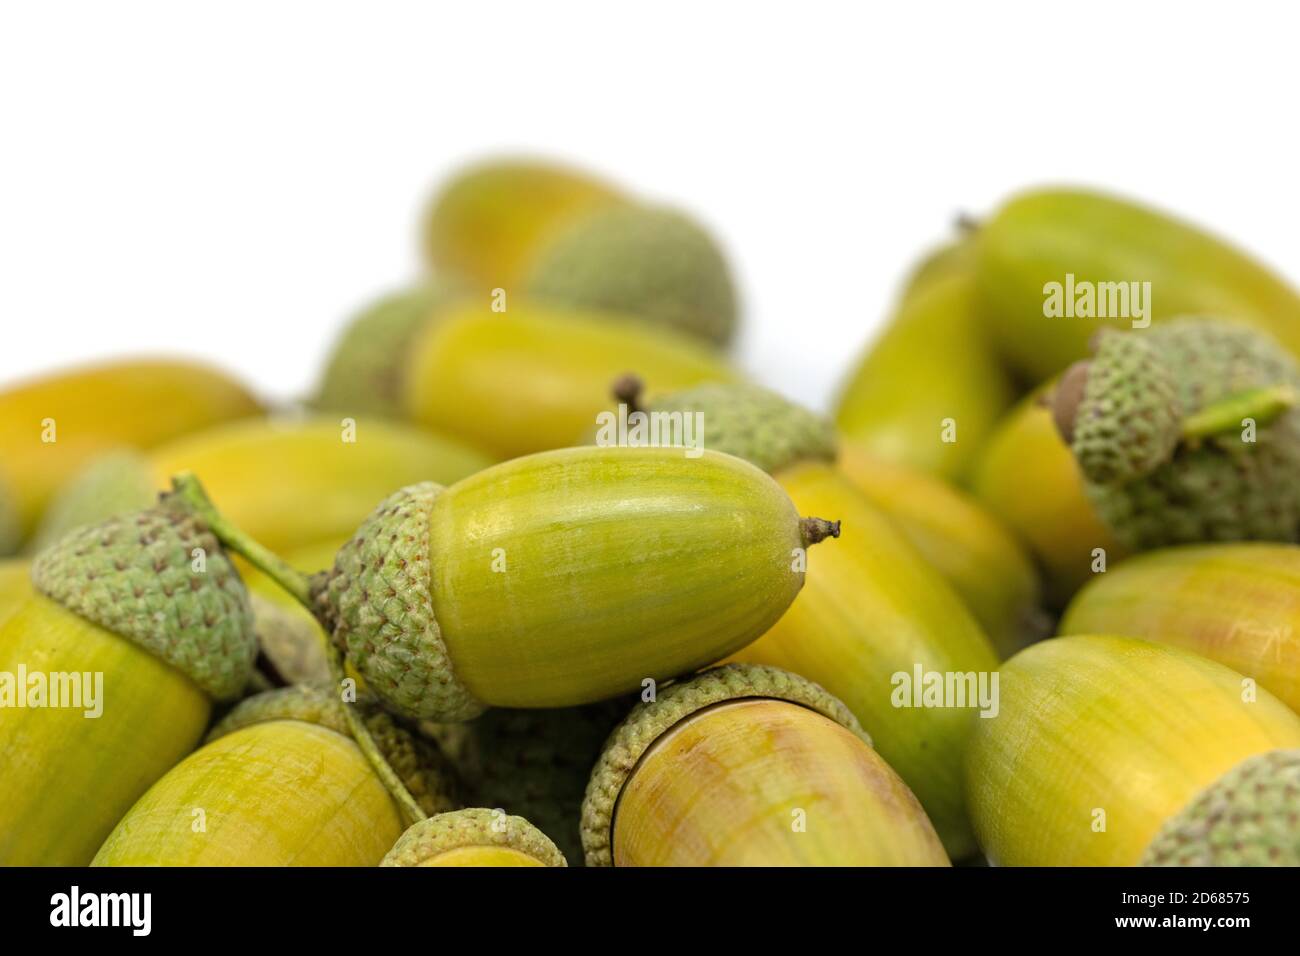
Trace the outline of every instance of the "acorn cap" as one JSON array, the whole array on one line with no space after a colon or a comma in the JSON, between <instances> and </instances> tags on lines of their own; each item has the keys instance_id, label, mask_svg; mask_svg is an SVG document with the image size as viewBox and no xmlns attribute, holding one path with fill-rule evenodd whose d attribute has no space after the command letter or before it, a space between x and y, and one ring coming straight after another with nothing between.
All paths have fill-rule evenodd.
<instances>
[{"instance_id":1,"label":"acorn cap","mask_svg":"<svg viewBox=\"0 0 1300 956\"><path fill-rule=\"evenodd\" d=\"M313 578L313 590L333 639L374 694L389 708L406 718L454 721L473 719L486 709L457 679L435 616L431 597L430 508L443 486L427 482L403 488L386 499L338 552L334 568Z\"/></svg>"},{"instance_id":2,"label":"acorn cap","mask_svg":"<svg viewBox=\"0 0 1300 956\"><path fill-rule=\"evenodd\" d=\"M219 543L204 523L179 502L165 495L156 507L72 531L34 559L31 580L38 591L91 622L128 639L186 674L216 701L236 699L249 681L257 649L252 611L244 584Z\"/></svg>"},{"instance_id":3,"label":"acorn cap","mask_svg":"<svg viewBox=\"0 0 1300 956\"><path fill-rule=\"evenodd\" d=\"M148 459L138 451L123 449L100 457L59 490L42 516L34 541L34 551L44 550L73 529L101 521L108 517L135 512L149 507L157 498L158 491Z\"/></svg>"},{"instance_id":4,"label":"acorn cap","mask_svg":"<svg viewBox=\"0 0 1300 956\"><path fill-rule=\"evenodd\" d=\"M618 798L640 759L658 739L679 722L704 709L723 702L745 699L778 699L809 708L846 728L871 746L871 739L847 707L822 687L794 673L766 665L727 664L702 672L688 680L671 684L660 692L655 701L639 703L611 734L592 772L582 810L582 839L588 866L612 866L611 830Z\"/></svg>"},{"instance_id":5,"label":"acorn cap","mask_svg":"<svg viewBox=\"0 0 1300 956\"><path fill-rule=\"evenodd\" d=\"M1188 318L1157 325L1140 334L1169 375L1181 413L1179 442L1171 455L1146 472L1101 483L1085 464L1086 494L1099 515L1125 544L1137 550L1185 543L1220 540L1295 540L1300 533L1300 483L1293 478L1300 469L1300 409L1286 402L1265 401L1252 410L1250 398L1300 388L1300 367L1271 337L1250 328L1213 320ZM1113 341L1136 340L1138 335L1112 333L1103 339L1103 349ZM1246 417L1256 420L1254 440L1246 440L1242 426ZM1134 452L1116 451L1111 461L1133 460ZM1076 434L1075 449L1079 455L1080 438Z\"/></svg>"},{"instance_id":6,"label":"acorn cap","mask_svg":"<svg viewBox=\"0 0 1300 956\"><path fill-rule=\"evenodd\" d=\"M367 307L347 325L335 344L327 361L315 403L317 407L353 415L373 415L392 418L403 418L401 369L409 345L418 331L440 306L454 299L462 290L446 282L436 282L390 294Z\"/></svg>"},{"instance_id":7,"label":"acorn cap","mask_svg":"<svg viewBox=\"0 0 1300 956\"><path fill-rule=\"evenodd\" d=\"M662 208L612 205L577 219L549 242L533 266L525 290L530 297L570 307L622 313L668 326L722 346L731 341L737 321L737 297L726 259L713 239L698 224L679 212Z\"/></svg>"},{"instance_id":8,"label":"acorn cap","mask_svg":"<svg viewBox=\"0 0 1300 956\"><path fill-rule=\"evenodd\" d=\"M381 753L426 814L436 814L460 806L458 778L437 746L398 724L370 696L361 694L355 705ZM330 681L279 688L252 696L238 703L209 733L206 744L250 725L285 720L315 724L350 738L343 702Z\"/></svg>"},{"instance_id":9,"label":"acorn cap","mask_svg":"<svg viewBox=\"0 0 1300 956\"><path fill-rule=\"evenodd\" d=\"M629 711L636 697L625 697L577 707L549 709L492 708L474 721L445 724L422 724L420 730L435 739L468 789L468 803L498 808L527 818L549 835L571 865L582 865L581 808L590 772L608 735Z\"/></svg>"},{"instance_id":10,"label":"acorn cap","mask_svg":"<svg viewBox=\"0 0 1300 956\"><path fill-rule=\"evenodd\" d=\"M790 401L773 391L749 383L711 383L679 391L655 400L645 410L650 413L667 412L700 413L703 417L703 444L710 449L746 459L769 474L801 461L810 460L834 462L837 452L835 431L830 421Z\"/></svg>"},{"instance_id":11,"label":"acorn cap","mask_svg":"<svg viewBox=\"0 0 1300 956\"><path fill-rule=\"evenodd\" d=\"M1170 458L1180 439L1180 425L1183 412L1173 375L1150 344L1138 334L1103 331L1093 360L1072 366L1063 377L1053 399L1053 415L1061 435L1069 444L1087 480L1100 485L1127 481L1149 473Z\"/></svg>"},{"instance_id":12,"label":"acorn cap","mask_svg":"<svg viewBox=\"0 0 1300 956\"><path fill-rule=\"evenodd\" d=\"M546 866L563 867L567 865L564 857L555 845L545 834L522 817L505 815L498 811L484 808L470 808L441 814L419 821L408 828L381 862L380 866L391 867L417 866L448 851L469 847L502 847L512 849L531 857Z\"/></svg>"},{"instance_id":13,"label":"acorn cap","mask_svg":"<svg viewBox=\"0 0 1300 956\"><path fill-rule=\"evenodd\" d=\"M1186 808L1165 823L1142 857L1141 866L1300 866L1300 750L1275 750L1247 758L1200 793Z\"/></svg>"}]
</instances>

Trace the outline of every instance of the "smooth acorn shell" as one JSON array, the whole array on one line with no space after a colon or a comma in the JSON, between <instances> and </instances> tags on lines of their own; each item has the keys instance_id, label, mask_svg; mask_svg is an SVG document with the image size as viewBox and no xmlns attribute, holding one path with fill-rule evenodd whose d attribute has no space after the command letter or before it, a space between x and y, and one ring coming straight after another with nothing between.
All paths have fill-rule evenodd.
<instances>
[{"instance_id":1,"label":"smooth acorn shell","mask_svg":"<svg viewBox=\"0 0 1300 956\"><path fill-rule=\"evenodd\" d=\"M542 247L571 220L585 213L622 202L616 188L584 172L545 161L523 158L498 158L457 170L434 198L425 219L424 244L427 262L435 273L462 277L485 291L500 287L511 291L520 286Z\"/></svg>"},{"instance_id":2,"label":"smooth acorn shell","mask_svg":"<svg viewBox=\"0 0 1300 956\"><path fill-rule=\"evenodd\" d=\"M616 866L725 866L948 865L946 854L922 810L903 782L862 739L830 719L806 707L780 700L748 699L713 705L679 722L650 746L620 792L612 829L613 860Z\"/></svg>"},{"instance_id":3,"label":"smooth acorn shell","mask_svg":"<svg viewBox=\"0 0 1300 956\"><path fill-rule=\"evenodd\" d=\"M429 324L414 345L406 367L406 409L410 419L481 446L504 458L579 444L597 424L597 415L607 409L610 382L633 369L663 393L703 382L737 380L737 376L714 351L683 335L616 315L549 308L512 299L505 313L493 313L486 301L449 310L436 322Z\"/></svg>"},{"instance_id":4,"label":"smooth acorn shell","mask_svg":"<svg viewBox=\"0 0 1300 956\"><path fill-rule=\"evenodd\" d=\"M95 866L376 866L404 830L398 809L356 745L345 736L315 724L294 720L278 720L251 725L216 739L185 759L154 785L121 820L94 857Z\"/></svg>"},{"instance_id":5,"label":"smooth acorn shell","mask_svg":"<svg viewBox=\"0 0 1300 956\"><path fill-rule=\"evenodd\" d=\"M251 420L211 429L155 449L133 466L141 474L126 500L109 495L92 473L83 484L69 488L63 507L76 516L42 529L42 539L54 540L71 526L148 506L157 491L169 488L172 476L184 471L194 471L218 509L233 523L270 549L282 552L349 535L383 497L401 484L423 480L452 482L489 464L481 453L457 441L403 425L376 420L356 420L355 441L345 441L342 418L321 415L301 421ZM121 473L103 476L122 485Z\"/></svg>"},{"instance_id":6,"label":"smooth acorn shell","mask_svg":"<svg viewBox=\"0 0 1300 956\"><path fill-rule=\"evenodd\" d=\"M834 416L839 430L874 456L952 480L963 476L1017 393L976 314L973 276L969 268L950 267L905 295L884 331L855 366L840 394ZM944 442L944 420L954 420L956 441Z\"/></svg>"},{"instance_id":7,"label":"smooth acorn shell","mask_svg":"<svg viewBox=\"0 0 1300 956\"><path fill-rule=\"evenodd\" d=\"M1050 607L1061 608L1092 575L1093 549L1104 549L1107 567L1126 556L1127 551L1100 519L1087 498L1078 465L1056 430L1050 411L1031 397L1010 413L986 447L973 473L973 490L981 502L1027 544L1042 568L1045 598Z\"/></svg>"},{"instance_id":8,"label":"smooth acorn shell","mask_svg":"<svg viewBox=\"0 0 1300 956\"><path fill-rule=\"evenodd\" d=\"M1184 546L1136 555L1094 579L1076 596L1058 626L1061 634L1120 633L1186 648L1256 680L1294 710L1300 713L1300 547L1282 544L1246 543Z\"/></svg>"},{"instance_id":9,"label":"smooth acorn shell","mask_svg":"<svg viewBox=\"0 0 1300 956\"><path fill-rule=\"evenodd\" d=\"M833 465L808 463L781 470L778 480L802 514L833 514L842 521L840 540L809 551L806 585L787 612L763 636L734 655L732 660L774 665L807 677L841 699L869 732L881 756L895 769L923 804L951 857L958 860L975 850L960 787L962 760L975 712L969 709L897 708L891 704L893 674L912 675L918 663L927 671L989 672L997 668L998 657L971 614L940 574L927 564L886 516L874 509Z\"/></svg>"},{"instance_id":10,"label":"smooth acorn shell","mask_svg":"<svg viewBox=\"0 0 1300 956\"><path fill-rule=\"evenodd\" d=\"M586 447L539 454L493 466L442 491L433 502L430 523L433 609L457 677L473 696L491 707L568 707L639 689L644 678L662 680L710 664L752 641L780 618L803 584L804 574L795 568L794 550L803 547L799 516L786 493L762 471L736 458L708 451L693 460L676 448ZM505 571L492 570L497 557L503 559Z\"/></svg>"},{"instance_id":11,"label":"smooth acorn shell","mask_svg":"<svg viewBox=\"0 0 1300 956\"><path fill-rule=\"evenodd\" d=\"M0 392L0 403L0 499L8 498L20 538L31 534L51 497L95 457L119 448L146 448L223 421L253 415L259 411L258 403L242 386L206 365L170 361L130 361L104 364L55 373ZM54 441L46 442L46 420L54 420Z\"/></svg>"},{"instance_id":12,"label":"smooth acorn shell","mask_svg":"<svg viewBox=\"0 0 1300 956\"><path fill-rule=\"evenodd\" d=\"M1043 636L1048 625L1040 609L1041 591L1038 573L1025 548L1004 525L972 497L949 484L910 467L888 463L868 453L851 440L840 443L838 466L852 484L874 505L890 517L914 548L945 578L975 616L1001 656L1006 658L1030 640Z\"/></svg>"},{"instance_id":13,"label":"smooth acorn shell","mask_svg":"<svg viewBox=\"0 0 1300 956\"><path fill-rule=\"evenodd\" d=\"M1275 749L1300 747L1300 717L1263 689L1254 701L1244 700L1242 675L1182 649L1130 638L1099 636L1053 638L1027 648L1002 667L998 716L978 721L968 757L968 797L979 841L992 863L1003 865L1135 865L1164 822L1185 808L1201 791L1248 757ZM1104 833L1095 829L1104 811Z\"/></svg>"},{"instance_id":14,"label":"smooth acorn shell","mask_svg":"<svg viewBox=\"0 0 1300 956\"><path fill-rule=\"evenodd\" d=\"M29 673L102 673L101 717L86 718L84 708L0 708L0 739L3 743L3 784L0 788L0 864L86 866L107 834L141 794L196 746L212 711L209 699L188 677L128 640L104 630L33 591L30 583L8 570L0 578L0 673L17 675L21 665Z\"/></svg>"},{"instance_id":15,"label":"smooth acorn shell","mask_svg":"<svg viewBox=\"0 0 1300 956\"><path fill-rule=\"evenodd\" d=\"M506 847L463 847L447 851L417 865L423 867L541 867L546 866L542 862L517 850Z\"/></svg>"},{"instance_id":16,"label":"smooth acorn shell","mask_svg":"<svg viewBox=\"0 0 1300 956\"><path fill-rule=\"evenodd\" d=\"M1064 283L1069 273L1077 282L1151 282L1150 317L1155 323L1185 315L1210 315L1241 322L1270 333L1300 356L1300 297L1294 289L1245 253L1189 224L1152 209L1101 193L1056 189L1031 191L1012 198L978 229L975 240L976 266L987 322L1005 356L1034 381L1045 380L1088 354L1088 342L1101 326L1130 327L1131 320L1044 316L1045 283Z\"/></svg>"}]
</instances>

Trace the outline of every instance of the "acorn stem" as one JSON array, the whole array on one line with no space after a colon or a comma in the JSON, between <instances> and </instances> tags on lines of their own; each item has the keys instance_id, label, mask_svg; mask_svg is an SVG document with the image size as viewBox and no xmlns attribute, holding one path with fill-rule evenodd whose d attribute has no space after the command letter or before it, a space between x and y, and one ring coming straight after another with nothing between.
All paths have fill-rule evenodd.
<instances>
[{"instance_id":1,"label":"acorn stem","mask_svg":"<svg viewBox=\"0 0 1300 956\"><path fill-rule=\"evenodd\" d=\"M831 521L814 517L801 518L800 525L800 530L805 546L810 546L818 543L829 537L837 539L840 535L840 521Z\"/></svg>"},{"instance_id":2,"label":"acorn stem","mask_svg":"<svg viewBox=\"0 0 1300 956\"><path fill-rule=\"evenodd\" d=\"M1298 397L1294 387L1284 384L1249 390L1226 398L1185 417L1181 426L1181 435L1184 441L1191 441L1217 434L1242 428L1244 419L1253 419L1257 425L1266 425L1297 404Z\"/></svg>"},{"instance_id":3,"label":"acorn stem","mask_svg":"<svg viewBox=\"0 0 1300 956\"><path fill-rule=\"evenodd\" d=\"M639 376L633 373L626 373L614 381L611 386L611 391L614 398L628 407L629 412L644 411L641 400L644 389L644 383Z\"/></svg>"},{"instance_id":4,"label":"acorn stem","mask_svg":"<svg viewBox=\"0 0 1300 956\"><path fill-rule=\"evenodd\" d=\"M185 472L173 476L172 498L181 502L206 524L211 532L227 549L241 555L275 582L320 621L320 612L313 602L309 577L296 569L234 525L221 514L193 473ZM353 702L341 700L344 716L355 743L410 823L424 819L426 815L384 757L354 706ZM345 678L343 655L328 637L328 627L321 621L326 634L324 647L332 678L339 687Z\"/></svg>"}]
</instances>

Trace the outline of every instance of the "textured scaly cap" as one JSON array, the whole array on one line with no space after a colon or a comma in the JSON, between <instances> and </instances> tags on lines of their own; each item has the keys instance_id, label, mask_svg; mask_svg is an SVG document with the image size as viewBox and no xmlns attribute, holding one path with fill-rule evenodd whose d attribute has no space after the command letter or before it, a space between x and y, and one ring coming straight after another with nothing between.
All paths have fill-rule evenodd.
<instances>
[{"instance_id":1,"label":"textured scaly cap","mask_svg":"<svg viewBox=\"0 0 1300 956\"><path fill-rule=\"evenodd\" d=\"M703 709L728 701L744 699L776 699L804 706L840 724L871 746L870 738L845 704L818 685L794 673L766 665L726 664L664 688L653 702L639 703L610 736L590 778L582 810L582 840L588 866L612 866L611 834L615 808L623 787L650 746L676 724Z\"/></svg>"},{"instance_id":2,"label":"textured scaly cap","mask_svg":"<svg viewBox=\"0 0 1300 956\"><path fill-rule=\"evenodd\" d=\"M370 689L389 708L407 718L449 721L470 720L487 709L458 681L434 613L431 594L430 509L442 486L427 482L401 489L383 502L339 552L333 569L313 578L313 589L332 637Z\"/></svg>"},{"instance_id":3,"label":"textured scaly cap","mask_svg":"<svg viewBox=\"0 0 1300 956\"><path fill-rule=\"evenodd\" d=\"M400 725L370 697L362 694L355 705L380 752L425 813L436 814L461 806L460 787L456 774L436 745ZM264 692L240 702L210 732L207 743L254 724L286 720L316 724L347 737L351 737L341 698L330 681L285 687Z\"/></svg>"},{"instance_id":4,"label":"textured scaly cap","mask_svg":"<svg viewBox=\"0 0 1300 956\"><path fill-rule=\"evenodd\" d=\"M34 540L35 550L40 551L52 545L71 530L112 517L145 509L157 498L158 491L148 459L138 451L126 449L110 453L96 460L58 492L43 515Z\"/></svg>"},{"instance_id":5,"label":"textured scaly cap","mask_svg":"<svg viewBox=\"0 0 1300 956\"><path fill-rule=\"evenodd\" d=\"M668 209L621 205L607 207L577 220L549 243L534 266L526 285L527 295L563 306L625 314L667 326L722 346L731 341L737 321L737 297L726 260L713 238L688 217Z\"/></svg>"},{"instance_id":6,"label":"textured scaly cap","mask_svg":"<svg viewBox=\"0 0 1300 956\"><path fill-rule=\"evenodd\" d=\"M416 334L438 309L464 292L460 287L444 280L389 295L368 307L344 329L328 359L316 401L318 407L353 415L372 415L393 418L403 418L401 367L409 345Z\"/></svg>"},{"instance_id":7,"label":"textured scaly cap","mask_svg":"<svg viewBox=\"0 0 1300 956\"><path fill-rule=\"evenodd\" d=\"M700 412L703 417L703 443L706 448L744 458L770 474L804 460L834 461L837 453L834 428L829 421L767 389L748 383L714 383L683 390L655 400L647 407L646 412Z\"/></svg>"},{"instance_id":8,"label":"textured scaly cap","mask_svg":"<svg viewBox=\"0 0 1300 956\"><path fill-rule=\"evenodd\" d=\"M1277 750L1249 757L1199 794L1184 810L1166 822L1144 854L1141 863L1146 866L1300 866L1300 750Z\"/></svg>"},{"instance_id":9,"label":"textured scaly cap","mask_svg":"<svg viewBox=\"0 0 1300 956\"><path fill-rule=\"evenodd\" d=\"M380 864L387 867L415 867L448 851L472 847L501 847L516 850L549 867L565 867L565 859L553 842L540 830L522 817L504 815L492 809L471 808L438 815L418 822L406 830Z\"/></svg>"},{"instance_id":10,"label":"textured scaly cap","mask_svg":"<svg viewBox=\"0 0 1300 956\"><path fill-rule=\"evenodd\" d=\"M1103 331L1093 360L1075 365L1067 372L1057 393L1056 418L1088 482L1105 484L1131 480L1149 473L1170 458L1180 438L1180 426L1183 412L1173 375L1148 342L1140 336Z\"/></svg>"},{"instance_id":11,"label":"textured scaly cap","mask_svg":"<svg viewBox=\"0 0 1300 956\"><path fill-rule=\"evenodd\" d=\"M1105 355L1123 370L1106 369L1107 361L1091 363L1071 445L1085 470L1087 495L1101 517L1127 545L1137 550L1200 541L1266 540L1295 541L1300 532L1300 409L1292 405L1256 422L1255 442L1243 440L1242 423L1233 417L1224 431L1188 437L1187 426L1206 410L1257 391L1278 388L1300 389L1300 367L1273 339L1253 329L1213 320L1188 318L1157 325L1146 331L1105 335L1098 361ZM1173 387L1138 383L1142 369L1164 369ZM1130 341L1140 335L1158 362L1141 359ZM1168 446L1166 423L1176 414L1180 440ZM1139 421L1152 441L1148 446L1131 447ZM1084 431L1084 407L1102 410ZM1157 460L1154 449L1169 446L1168 453ZM1165 410L1155 410L1161 401L1169 402Z\"/></svg>"},{"instance_id":12,"label":"textured scaly cap","mask_svg":"<svg viewBox=\"0 0 1300 956\"><path fill-rule=\"evenodd\" d=\"M635 699L627 697L578 707L545 710L493 708L474 721L449 724L421 724L421 730L435 739L466 785L469 803L500 808L531 820L553 839L571 865L583 864L580 828L581 808L590 772L610 731L627 713Z\"/></svg>"},{"instance_id":13,"label":"textured scaly cap","mask_svg":"<svg viewBox=\"0 0 1300 956\"><path fill-rule=\"evenodd\" d=\"M129 640L183 672L218 702L237 698L249 681L257 648L252 612L242 580L208 527L179 502L165 496L156 507L72 531L36 558L31 569L34 588L87 620Z\"/></svg>"}]
</instances>

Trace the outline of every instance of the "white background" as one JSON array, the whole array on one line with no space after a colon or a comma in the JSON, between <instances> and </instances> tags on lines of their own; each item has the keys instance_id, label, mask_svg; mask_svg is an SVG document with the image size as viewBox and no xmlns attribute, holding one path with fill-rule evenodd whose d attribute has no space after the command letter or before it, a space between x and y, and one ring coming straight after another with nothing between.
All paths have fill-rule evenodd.
<instances>
[{"instance_id":1,"label":"white background","mask_svg":"<svg viewBox=\"0 0 1300 956\"><path fill-rule=\"evenodd\" d=\"M173 352L201 355L240 372L271 398L305 393L337 328L359 304L415 274L417 214L433 185L458 162L503 149L567 158L694 211L723 238L735 262L749 314L741 361L767 382L811 403L824 404L851 359L886 315L896 284L914 257L943 236L957 211L988 212L1007 192L1052 180L1113 187L1209 224L1300 280L1297 17L1281 5L1093 4L854 4L564 3L227 3L4 3L0 25L0 382L104 354Z\"/></svg>"}]
</instances>

